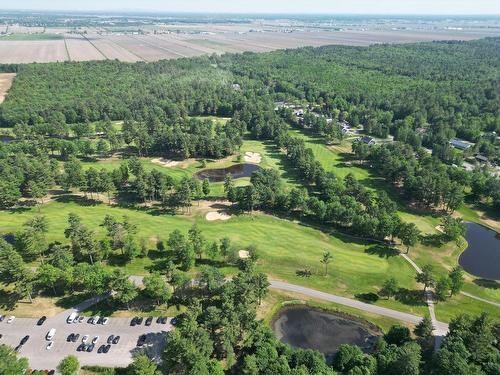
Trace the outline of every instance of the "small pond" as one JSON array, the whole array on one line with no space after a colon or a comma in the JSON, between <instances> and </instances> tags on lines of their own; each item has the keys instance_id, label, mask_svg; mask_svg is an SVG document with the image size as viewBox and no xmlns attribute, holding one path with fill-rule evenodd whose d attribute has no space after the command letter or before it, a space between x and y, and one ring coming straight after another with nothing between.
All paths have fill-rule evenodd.
<instances>
[{"instance_id":1,"label":"small pond","mask_svg":"<svg viewBox=\"0 0 500 375\"><path fill-rule=\"evenodd\" d=\"M6 143L10 143L10 142L14 141L14 137L13 137L6 135L0 135L0 142Z\"/></svg>"},{"instance_id":2,"label":"small pond","mask_svg":"<svg viewBox=\"0 0 500 375\"><path fill-rule=\"evenodd\" d=\"M466 239L468 243L468 248L459 256L459 263L466 271L475 276L487 279L496 280L500 280L500 237L495 231L478 224L467 222L467 228Z\"/></svg>"},{"instance_id":3,"label":"small pond","mask_svg":"<svg viewBox=\"0 0 500 375\"><path fill-rule=\"evenodd\" d=\"M365 323L352 317L345 315L328 312L306 306L297 306L284 308L273 321L272 328L279 340L292 346L297 348L317 350L324 354L329 362L333 356L342 344L349 344L358 345L363 351L369 351L376 340L378 333L376 327L372 327Z\"/></svg>"},{"instance_id":4,"label":"small pond","mask_svg":"<svg viewBox=\"0 0 500 375\"><path fill-rule=\"evenodd\" d=\"M261 168L254 164L237 164L226 168L214 169L205 169L201 171L196 173L197 178L202 179L208 178L210 182L221 182L225 180L226 175L230 173L233 179L236 179L244 177L249 177L255 172Z\"/></svg>"}]
</instances>

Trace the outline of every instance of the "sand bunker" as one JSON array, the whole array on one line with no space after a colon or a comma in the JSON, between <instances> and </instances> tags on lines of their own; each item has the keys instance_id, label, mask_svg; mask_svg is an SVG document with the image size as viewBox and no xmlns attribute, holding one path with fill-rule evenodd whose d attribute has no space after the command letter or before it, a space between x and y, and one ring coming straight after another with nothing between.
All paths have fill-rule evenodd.
<instances>
[{"instance_id":1,"label":"sand bunker","mask_svg":"<svg viewBox=\"0 0 500 375\"><path fill-rule=\"evenodd\" d=\"M238 254L240 259L245 259L249 258L250 255L248 251L246 250L239 250Z\"/></svg>"},{"instance_id":2,"label":"sand bunker","mask_svg":"<svg viewBox=\"0 0 500 375\"><path fill-rule=\"evenodd\" d=\"M260 154L258 153L250 152L246 152L244 156L245 163L246 162L260 164L262 160L262 158Z\"/></svg>"},{"instance_id":3,"label":"sand bunker","mask_svg":"<svg viewBox=\"0 0 500 375\"><path fill-rule=\"evenodd\" d=\"M213 211L212 212L208 212L206 215L206 219L207 221L211 221L224 220L222 221L229 220L231 217L231 215L229 215L223 212L219 212Z\"/></svg>"},{"instance_id":4,"label":"sand bunker","mask_svg":"<svg viewBox=\"0 0 500 375\"><path fill-rule=\"evenodd\" d=\"M152 163L157 164L161 166L169 168L177 166L182 162L178 161L175 161L167 159L161 158L157 158L151 160Z\"/></svg>"}]
</instances>

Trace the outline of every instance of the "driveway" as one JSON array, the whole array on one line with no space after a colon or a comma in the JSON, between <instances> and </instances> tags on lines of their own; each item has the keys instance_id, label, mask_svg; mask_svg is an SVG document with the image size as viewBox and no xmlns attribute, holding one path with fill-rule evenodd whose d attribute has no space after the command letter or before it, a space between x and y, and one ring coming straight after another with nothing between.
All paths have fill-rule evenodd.
<instances>
[{"instance_id":1,"label":"driveway","mask_svg":"<svg viewBox=\"0 0 500 375\"><path fill-rule=\"evenodd\" d=\"M144 326L144 320L141 326L130 327L131 318L110 318L108 325L94 325L87 323L87 318L84 322L68 324L65 319L70 315L66 312L47 319L42 326L36 326L37 319L21 318L16 318L13 323L7 325L6 320L0 323L0 333L4 336L0 339L0 343L16 347L25 335L30 335L29 341L19 350L20 355L29 359L30 367L34 369L55 369L61 359L70 354L77 356L81 365L96 365L114 367L126 367L132 360L132 355L137 349L136 344L140 335L147 334L146 347L153 353L153 357L159 358L166 334L172 329L169 319L167 324L157 324L155 319L149 327ZM81 339L85 335L89 335L90 341L95 335L100 337L93 352L89 353L76 351L77 346L81 343ZM98 355L97 350L101 344L105 344L108 337L113 334L121 337L119 343L112 346L108 353ZM56 333L54 339L54 344L51 350L46 350L47 342L45 337L50 328L56 328ZM70 333L80 333L80 339L75 343L65 341Z\"/></svg>"}]
</instances>

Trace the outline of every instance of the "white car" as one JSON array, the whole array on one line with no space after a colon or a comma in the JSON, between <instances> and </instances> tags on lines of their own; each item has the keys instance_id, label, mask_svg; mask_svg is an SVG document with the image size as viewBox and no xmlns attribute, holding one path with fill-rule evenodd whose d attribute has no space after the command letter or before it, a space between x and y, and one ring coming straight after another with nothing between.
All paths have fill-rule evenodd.
<instances>
[{"instance_id":1,"label":"white car","mask_svg":"<svg viewBox=\"0 0 500 375\"><path fill-rule=\"evenodd\" d=\"M84 335L82 338L82 343L87 343L88 339L89 339L89 335Z\"/></svg>"},{"instance_id":2,"label":"white car","mask_svg":"<svg viewBox=\"0 0 500 375\"><path fill-rule=\"evenodd\" d=\"M95 316L94 318L93 316L92 324L96 325L98 323L99 317L100 316Z\"/></svg>"},{"instance_id":3,"label":"white car","mask_svg":"<svg viewBox=\"0 0 500 375\"><path fill-rule=\"evenodd\" d=\"M51 350L54 344L54 341L50 341L46 347L46 350Z\"/></svg>"},{"instance_id":4,"label":"white car","mask_svg":"<svg viewBox=\"0 0 500 375\"><path fill-rule=\"evenodd\" d=\"M10 324L15 320L15 316L11 316L7 319L6 323L8 324Z\"/></svg>"},{"instance_id":5,"label":"white car","mask_svg":"<svg viewBox=\"0 0 500 375\"><path fill-rule=\"evenodd\" d=\"M92 344L94 344L99 340L99 336L95 336L92 341Z\"/></svg>"},{"instance_id":6,"label":"white car","mask_svg":"<svg viewBox=\"0 0 500 375\"><path fill-rule=\"evenodd\" d=\"M102 321L103 326L104 325L107 325L109 321L109 318L108 317L104 317Z\"/></svg>"}]
</instances>

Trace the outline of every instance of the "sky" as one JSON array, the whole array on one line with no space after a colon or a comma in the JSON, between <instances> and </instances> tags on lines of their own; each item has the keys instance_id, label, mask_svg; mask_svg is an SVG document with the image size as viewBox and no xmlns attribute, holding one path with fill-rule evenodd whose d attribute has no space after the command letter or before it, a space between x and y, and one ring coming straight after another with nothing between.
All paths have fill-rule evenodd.
<instances>
[{"instance_id":1,"label":"sky","mask_svg":"<svg viewBox=\"0 0 500 375\"><path fill-rule=\"evenodd\" d=\"M254 13L303 13L326 14L412 14L465 15L469 14L496 15L500 14L500 0L16 0L0 0L0 9L64 10L97 11L144 11L177 12Z\"/></svg>"}]
</instances>

